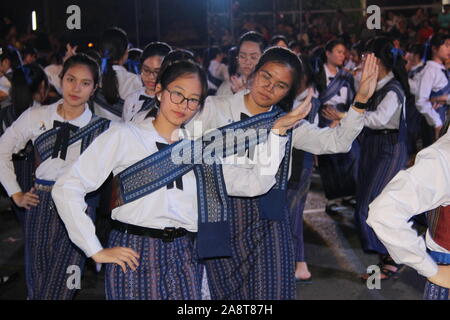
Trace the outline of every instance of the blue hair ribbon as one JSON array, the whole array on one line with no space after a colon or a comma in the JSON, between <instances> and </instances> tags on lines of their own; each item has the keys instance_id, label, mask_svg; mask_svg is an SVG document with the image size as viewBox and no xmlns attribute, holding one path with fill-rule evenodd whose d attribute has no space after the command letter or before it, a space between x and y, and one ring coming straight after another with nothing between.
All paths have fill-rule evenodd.
<instances>
[{"instance_id":1,"label":"blue hair ribbon","mask_svg":"<svg viewBox=\"0 0 450 320\"><path fill-rule=\"evenodd\" d=\"M391 52L393 56L393 65L395 66L399 55L402 56L404 55L404 51L398 48L394 47L391 50Z\"/></svg>"},{"instance_id":2,"label":"blue hair ribbon","mask_svg":"<svg viewBox=\"0 0 450 320\"><path fill-rule=\"evenodd\" d=\"M101 61L102 62L101 64L101 68L102 74L105 74L107 69L108 60L110 59L109 54L109 50L106 50L104 54L104 56Z\"/></svg>"},{"instance_id":3,"label":"blue hair ribbon","mask_svg":"<svg viewBox=\"0 0 450 320\"><path fill-rule=\"evenodd\" d=\"M422 62L425 63L427 61L428 51L430 47L431 44L432 34L427 40L424 45L424 51L422 59Z\"/></svg>"},{"instance_id":4,"label":"blue hair ribbon","mask_svg":"<svg viewBox=\"0 0 450 320\"><path fill-rule=\"evenodd\" d=\"M139 61L131 60L133 59L128 59L126 63L128 67L128 69L135 73L135 74L139 74L140 72L140 65Z\"/></svg>"},{"instance_id":5,"label":"blue hair ribbon","mask_svg":"<svg viewBox=\"0 0 450 320\"><path fill-rule=\"evenodd\" d=\"M20 69L21 68L24 74L25 78L25 79L28 85L31 85L32 83L31 73L31 69L27 66L21 65Z\"/></svg>"}]
</instances>

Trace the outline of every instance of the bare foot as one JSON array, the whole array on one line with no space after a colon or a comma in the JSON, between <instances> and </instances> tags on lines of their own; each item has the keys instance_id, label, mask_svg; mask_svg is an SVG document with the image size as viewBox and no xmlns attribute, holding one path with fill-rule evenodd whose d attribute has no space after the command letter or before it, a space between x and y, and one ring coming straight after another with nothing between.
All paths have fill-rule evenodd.
<instances>
[{"instance_id":1,"label":"bare foot","mask_svg":"<svg viewBox=\"0 0 450 320\"><path fill-rule=\"evenodd\" d=\"M307 263L305 262L297 262L296 265L295 278L298 279L303 280L307 280L311 278L311 274L308 269Z\"/></svg>"}]
</instances>

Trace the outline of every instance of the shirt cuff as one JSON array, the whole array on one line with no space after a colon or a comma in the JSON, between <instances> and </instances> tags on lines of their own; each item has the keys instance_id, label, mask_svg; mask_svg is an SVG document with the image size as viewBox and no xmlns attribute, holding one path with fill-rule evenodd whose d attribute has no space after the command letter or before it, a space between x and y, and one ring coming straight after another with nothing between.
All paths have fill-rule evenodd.
<instances>
[{"instance_id":1,"label":"shirt cuff","mask_svg":"<svg viewBox=\"0 0 450 320\"><path fill-rule=\"evenodd\" d=\"M438 266L436 262L427 254L427 257L420 263L414 266L414 267L418 272L418 273L427 278L431 277L437 274L438 270Z\"/></svg>"},{"instance_id":2,"label":"shirt cuff","mask_svg":"<svg viewBox=\"0 0 450 320\"><path fill-rule=\"evenodd\" d=\"M90 244L89 248L85 249L87 250L82 250L85 252L86 256L90 258L91 257L96 254L102 250L103 250L103 247L98 239L97 238L92 240L92 244Z\"/></svg>"},{"instance_id":3,"label":"shirt cuff","mask_svg":"<svg viewBox=\"0 0 450 320\"><path fill-rule=\"evenodd\" d=\"M11 196L19 192L27 192L30 190L23 191L19 185L18 183L12 183L10 184L4 185L4 187L9 197L13 197Z\"/></svg>"}]
</instances>

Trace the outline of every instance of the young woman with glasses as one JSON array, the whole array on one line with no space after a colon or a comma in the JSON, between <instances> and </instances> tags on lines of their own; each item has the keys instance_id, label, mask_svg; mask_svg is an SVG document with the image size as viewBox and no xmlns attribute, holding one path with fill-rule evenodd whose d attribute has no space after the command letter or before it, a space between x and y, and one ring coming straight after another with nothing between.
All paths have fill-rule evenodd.
<instances>
[{"instance_id":1,"label":"young woman with glasses","mask_svg":"<svg viewBox=\"0 0 450 320\"><path fill-rule=\"evenodd\" d=\"M141 73L141 79L144 85L144 87L131 94L126 98L123 109L122 120L126 121L130 121L137 112L148 110L153 106L156 86L156 80L161 67L162 62L165 57L171 51L171 47L165 43L159 42L154 42L146 46L141 58L141 65L140 69Z\"/></svg>"},{"instance_id":2,"label":"young woman with glasses","mask_svg":"<svg viewBox=\"0 0 450 320\"><path fill-rule=\"evenodd\" d=\"M98 263L106 263L106 295L108 299L200 299L203 268L198 258L200 247L211 246L210 241L200 240L200 213L200 199L204 199L204 193L210 194L211 190L197 191L200 177L190 171L170 182L165 178L172 173L168 168L174 164L171 153L165 155L165 150L171 150L179 138L178 129L202 109L207 92L206 74L200 66L190 61L173 61L159 75L156 88L156 96L159 106L159 111L155 118L149 117L138 123L133 122L116 124L85 152L69 173L58 181L53 191L54 200L73 242ZM164 178L158 188L153 189L129 202L123 200L133 193L121 194L125 189L115 188L113 203L118 205L111 211L114 224L107 248L103 248L95 234L95 226L83 213L85 206L84 195L98 188L110 173L114 173L117 186L122 178L129 179L131 190L141 183L152 179L153 174L162 174ZM274 177L269 175L261 175L258 168L251 170L231 165L223 165L223 174L227 193L237 196L252 196L264 193L273 185ZM295 124L302 117L301 109L277 120L272 128L284 132ZM271 133L275 140L275 147L284 149L286 140ZM150 159L157 159L155 170L145 171L145 165L149 163ZM263 143L258 150L264 155L270 143ZM258 181L258 187L249 188L249 181ZM138 187L137 194L143 193L144 189ZM158 161L167 158L167 163ZM282 159L276 159L277 166ZM226 241L219 246L227 245Z\"/></svg>"}]
</instances>

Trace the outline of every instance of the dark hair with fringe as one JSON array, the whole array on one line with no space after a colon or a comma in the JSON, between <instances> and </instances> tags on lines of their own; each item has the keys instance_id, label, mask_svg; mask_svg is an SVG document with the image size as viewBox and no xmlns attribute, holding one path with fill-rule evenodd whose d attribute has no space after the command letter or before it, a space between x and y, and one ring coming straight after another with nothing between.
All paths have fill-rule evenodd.
<instances>
[{"instance_id":1,"label":"dark hair with fringe","mask_svg":"<svg viewBox=\"0 0 450 320\"><path fill-rule=\"evenodd\" d=\"M14 69L11 84L10 95L12 104L17 116L19 116L28 108L33 105L34 100L33 98L35 94L39 92L42 83L44 83L45 88L48 88L49 84L47 76L42 67L36 63L31 63Z\"/></svg>"},{"instance_id":2,"label":"dark hair with fringe","mask_svg":"<svg viewBox=\"0 0 450 320\"><path fill-rule=\"evenodd\" d=\"M439 49L439 47L445 44L446 40L450 39L450 35L440 34L435 34L429 39L425 45L424 54L425 59L427 60L431 60L433 59L433 55L432 48Z\"/></svg>"},{"instance_id":3,"label":"dark hair with fringe","mask_svg":"<svg viewBox=\"0 0 450 320\"><path fill-rule=\"evenodd\" d=\"M292 82L291 87L288 93L284 96L282 100L277 103L283 110L287 112L291 110L293 102L297 94L298 90L300 86L300 80L303 73L303 68L302 63L298 56L294 52L289 49L281 47L273 47L268 49L264 52L255 68L254 75L267 63L271 62L281 64L290 68L292 73Z\"/></svg>"},{"instance_id":4,"label":"dark hair with fringe","mask_svg":"<svg viewBox=\"0 0 450 320\"><path fill-rule=\"evenodd\" d=\"M178 49L170 51L163 60L157 80L157 84L159 80L159 75L164 72L165 69L170 65L178 61L183 61L187 60L196 63L194 55L194 53L188 50L184 49Z\"/></svg>"},{"instance_id":5,"label":"dark hair with fringe","mask_svg":"<svg viewBox=\"0 0 450 320\"><path fill-rule=\"evenodd\" d=\"M191 60L178 60L168 64L162 71L162 68L158 76L157 83L160 84L163 90L167 88L172 82L181 77L188 75L193 74L197 75L200 81L201 85L200 110L204 109L203 108L204 102L207 96L208 90L207 77L205 72L203 68L197 63Z\"/></svg>"},{"instance_id":6,"label":"dark hair with fringe","mask_svg":"<svg viewBox=\"0 0 450 320\"><path fill-rule=\"evenodd\" d=\"M18 67L22 64L22 61L20 53L18 50L10 46L2 46L0 49L1 54L0 55L0 62L2 62L5 60L9 60L11 64L11 69L14 69Z\"/></svg>"},{"instance_id":7,"label":"dark hair with fringe","mask_svg":"<svg viewBox=\"0 0 450 320\"><path fill-rule=\"evenodd\" d=\"M346 47L346 45L344 41L340 39L334 39L336 40L331 40L326 43L325 47L316 47L312 52L310 56L311 58L310 60L312 64L313 68L314 77L314 81L319 92L321 92L326 89L326 75L324 65L327 61L326 52L332 52L335 47L339 45Z\"/></svg>"},{"instance_id":8,"label":"dark hair with fringe","mask_svg":"<svg viewBox=\"0 0 450 320\"><path fill-rule=\"evenodd\" d=\"M92 74L93 79L94 83L94 87L98 85L100 81L100 69L98 63L90 56L86 54L82 53L79 53L75 55L66 60L63 65L63 69L60 75L61 80L62 79L69 69L77 65L84 65L88 67Z\"/></svg>"},{"instance_id":9,"label":"dark hair with fringe","mask_svg":"<svg viewBox=\"0 0 450 320\"><path fill-rule=\"evenodd\" d=\"M125 31L119 28L115 27L105 31L101 37L100 46L100 50L102 55L102 59L107 59L106 70L102 70L103 73L102 78L102 91L105 98L108 103L113 104L117 103L120 99L118 78L113 68L113 65L118 63L127 52L128 48L128 37Z\"/></svg>"},{"instance_id":10,"label":"dark hair with fringe","mask_svg":"<svg viewBox=\"0 0 450 320\"><path fill-rule=\"evenodd\" d=\"M249 31L241 36L238 43L238 52L240 51L241 47L244 42L253 42L258 44L260 48L261 53L264 52L265 48L266 48L267 44L264 38L260 33L253 31Z\"/></svg>"},{"instance_id":11,"label":"dark hair with fringe","mask_svg":"<svg viewBox=\"0 0 450 320\"><path fill-rule=\"evenodd\" d=\"M141 65L143 65L144 61L149 58L155 56L166 57L172 49L167 43L161 42L152 42L145 47L141 57Z\"/></svg>"},{"instance_id":12,"label":"dark hair with fringe","mask_svg":"<svg viewBox=\"0 0 450 320\"><path fill-rule=\"evenodd\" d=\"M282 35L276 35L272 37L270 41L270 46L277 46L277 43L281 41L285 43L287 47L289 47L289 43L286 37Z\"/></svg>"}]
</instances>

